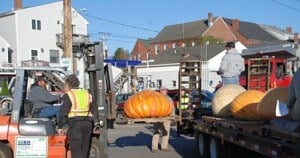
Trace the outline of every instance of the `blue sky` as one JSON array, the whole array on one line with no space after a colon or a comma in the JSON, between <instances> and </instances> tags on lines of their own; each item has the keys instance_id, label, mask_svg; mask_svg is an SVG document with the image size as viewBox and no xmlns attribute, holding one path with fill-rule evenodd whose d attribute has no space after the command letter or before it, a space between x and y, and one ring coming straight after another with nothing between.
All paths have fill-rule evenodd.
<instances>
[{"instance_id":1,"label":"blue sky","mask_svg":"<svg viewBox=\"0 0 300 158\"><path fill-rule=\"evenodd\" d=\"M253 0L249 1L235 0L149 0L72 0L72 6L77 10L85 10L84 14L90 15L85 17L89 22L88 32L90 33L93 40L100 40L103 35L101 32L106 32L109 52L111 56L119 46L131 52L135 43L137 38L142 38L146 39L151 37L155 37L162 28L167 25L171 25L180 23L206 19L208 12L213 13L213 16L218 16L252 22L260 24L264 24L277 26L283 29L290 26L293 28L293 32L300 32L300 0ZM23 0L23 7L29 7L59 1L57 0ZM13 6L13 0L0 0L0 12L10 11Z\"/></svg>"}]
</instances>

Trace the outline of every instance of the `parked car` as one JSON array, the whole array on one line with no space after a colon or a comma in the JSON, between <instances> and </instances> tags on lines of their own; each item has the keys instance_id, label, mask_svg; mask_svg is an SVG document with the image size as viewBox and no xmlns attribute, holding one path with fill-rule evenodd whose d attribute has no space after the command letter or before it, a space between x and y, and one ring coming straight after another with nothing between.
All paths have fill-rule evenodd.
<instances>
[{"instance_id":1,"label":"parked car","mask_svg":"<svg viewBox=\"0 0 300 158\"><path fill-rule=\"evenodd\" d=\"M123 124L127 123L127 120L125 116L124 115L124 104L127 99L133 94L131 93L122 93L124 94L120 94L116 95L116 100L117 110L117 114L116 118L115 123L119 124Z\"/></svg>"},{"instance_id":2,"label":"parked car","mask_svg":"<svg viewBox=\"0 0 300 158\"><path fill-rule=\"evenodd\" d=\"M206 115L212 115L212 110L211 108L212 104L212 100L214 96L214 93L211 92L206 90L202 90L201 92L201 96L200 96L198 91L194 91L190 93L191 98L190 99L191 105L193 109L200 109L200 105L201 107L201 115L205 114ZM201 101L200 103L200 98L201 97ZM197 116L200 116L198 113Z\"/></svg>"}]
</instances>

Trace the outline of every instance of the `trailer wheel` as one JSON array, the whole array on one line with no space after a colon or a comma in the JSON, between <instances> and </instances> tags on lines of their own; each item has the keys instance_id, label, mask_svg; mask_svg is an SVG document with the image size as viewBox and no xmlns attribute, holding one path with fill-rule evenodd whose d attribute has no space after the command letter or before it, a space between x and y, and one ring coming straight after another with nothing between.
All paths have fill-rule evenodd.
<instances>
[{"instance_id":1,"label":"trailer wheel","mask_svg":"<svg viewBox=\"0 0 300 158\"><path fill-rule=\"evenodd\" d=\"M12 152L10 148L6 145L0 142L0 157L3 158L13 158Z\"/></svg>"},{"instance_id":2,"label":"trailer wheel","mask_svg":"<svg viewBox=\"0 0 300 158\"><path fill-rule=\"evenodd\" d=\"M213 137L211 137L209 145L210 149L210 152L209 153L211 158L222 158L227 157L228 152L227 154L226 150L227 152L227 147L226 145L222 146L220 139Z\"/></svg>"},{"instance_id":3,"label":"trailer wheel","mask_svg":"<svg viewBox=\"0 0 300 158\"><path fill-rule=\"evenodd\" d=\"M196 149L199 154L200 154L200 158L204 158L208 157L208 150L209 152L208 147L209 144L208 139L208 135L205 134L200 132L197 132L196 135L195 140L196 138Z\"/></svg>"},{"instance_id":4,"label":"trailer wheel","mask_svg":"<svg viewBox=\"0 0 300 158\"><path fill-rule=\"evenodd\" d=\"M90 152L89 158L104 158L104 148L102 144L100 144L100 141L96 138L94 137L92 140L92 142Z\"/></svg>"}]
</instances>

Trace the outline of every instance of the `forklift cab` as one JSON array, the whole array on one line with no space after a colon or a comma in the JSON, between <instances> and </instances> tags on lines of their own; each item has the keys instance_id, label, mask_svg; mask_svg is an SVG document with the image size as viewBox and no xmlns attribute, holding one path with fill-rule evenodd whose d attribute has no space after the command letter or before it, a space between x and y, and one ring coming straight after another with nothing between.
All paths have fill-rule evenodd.
<instances>
[{"instance_id":1,"label":"forklift cab","mask_svg":"<svg viewBox=\"0 0 300 158\"><path fill-rule=\"evenodd\" d=\"M26 68L16 68L16 77L15 90L13 94L13 99L10 107L11 109L11 122L19 125L19 134L26 136L47 136L55 134L55 123L48 118L34 118L31 116L32 112L31 110L33 106L31 102L26 99L31 85L34 81L35 77L40 76L47 76L51 73L52 74L56 74L56 76L66 76L67 74L66 72L60 69L47 67L43 67L39 68L35 67L30 67ZM49 82L52 86L56 84L52 82L51 83L51 79L49 79Z\"/></svg>"}]
</instances>

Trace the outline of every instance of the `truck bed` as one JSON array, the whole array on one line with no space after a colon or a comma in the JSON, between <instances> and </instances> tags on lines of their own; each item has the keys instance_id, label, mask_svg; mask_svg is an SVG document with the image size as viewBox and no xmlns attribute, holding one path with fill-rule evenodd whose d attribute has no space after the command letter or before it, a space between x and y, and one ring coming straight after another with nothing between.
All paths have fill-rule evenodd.
<instances>
[{"instance_id":1,"label":"truck bed","mask_svg":"<svg viewBox=\"0 0 300 158\"><path fill-rule=\"evenodd\" d=\"M269 121L245 121L237 120L233 118L222 118L211 116L203 116L201 120L195 121L194 129L199 132L205 133L212 137L216 137L228 143L232 143L242 147L256 152L269 157L300 157L300 132L292 132L281 130L276 129L271 126Z\"/></svg>"}]
</instances>

